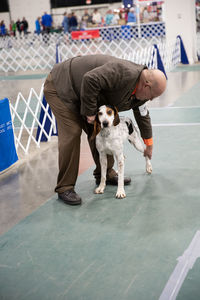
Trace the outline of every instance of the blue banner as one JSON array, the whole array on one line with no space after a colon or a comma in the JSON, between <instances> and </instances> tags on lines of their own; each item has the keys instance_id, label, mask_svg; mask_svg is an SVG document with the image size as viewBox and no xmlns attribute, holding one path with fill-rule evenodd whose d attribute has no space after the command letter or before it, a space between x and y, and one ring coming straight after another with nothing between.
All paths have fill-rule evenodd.
<instances>
[{"instance_id":1,"label":"blue banner","mask_svg":"<svg viewBox=\"0 0 200 300\"><path fill-rule=\"evenodd\" d=\"M9 104L9 100L6 98L2 100L0 100L0 172L6 169L16 162L18 160L18 156L17 155L14 141L14 137L12 123L10 109Z\"/></svg>"},{"instance_id":2,"label":"blue banner","mask_svg":"<svg viewBox=\"0 0 200 300\"><path fill-rule=\"evenodd\" d=\"M125 8L129 8L133 6L134 1L132 0L123 0L123 4Z\"/></svg>"}]
</instances>

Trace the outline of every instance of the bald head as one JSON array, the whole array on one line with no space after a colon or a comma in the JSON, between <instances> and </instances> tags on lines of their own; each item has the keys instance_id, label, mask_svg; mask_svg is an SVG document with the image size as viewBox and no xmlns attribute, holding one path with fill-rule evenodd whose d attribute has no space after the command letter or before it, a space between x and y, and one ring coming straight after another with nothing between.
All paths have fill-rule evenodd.
<instances>
[{"instance_id":1,"label":"bald head","mask_svg":"<svg viewBox=\"0 0 200 300\"><path fill-rule=\"evenodd\" d=\"M165 91L166 87L166 78L163 72L157 69L152 69L154 70L149 70L150 76L150 82L152 90L154 97L158 97L159 96Z\"/></svg>"},{"instance_id":2,"label":"bald head","mask_svg":"<svg viewBox=\"0 0 200 300\"><path fill-rule=\"evenodd\" d=\"M152 100L157 97L161 95L165 90L167 81L165 76L164 73L157 69L151 69L153 70L145 69L144 69L141 74L139 81L138 89L136 93L136 97L141 100L145 100L147 99Z\"/></svg>"}]
</instances>

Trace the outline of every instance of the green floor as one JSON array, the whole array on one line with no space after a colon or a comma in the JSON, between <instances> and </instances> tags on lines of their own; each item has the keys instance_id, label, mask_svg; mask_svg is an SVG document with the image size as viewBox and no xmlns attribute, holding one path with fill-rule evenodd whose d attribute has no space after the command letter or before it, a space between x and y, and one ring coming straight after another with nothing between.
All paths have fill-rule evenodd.
<instances>
[{"instance_id":1,"label":"green floor","mask_svg":"<svg viewBox=\"0 0 200 300\"><path fill-rule=\"evenodd\" d=\"M200 65L198 64L193 65L189 65L185 64L187 65L182 65L178 66L173 70L171 71L174 72L178 72L182 71L181 72L185 71L187 72L191 71L195 71L199 72L200 70Z\"/></svg>"},{"instance_id":2,"label":"green floor","mask_svg":"<svg viewBox=\"0 0 200 300\"><path fill-rule=\"evenodd\" d=\"M26 80L46 78L48 74L49 73L45 73L43 74L33 74L27 75L29 74L19 75L10 75L4 76L6 75L0 75L0 80L10 80L8 81L12 80L16 81L17 80Z\"/></svg>"},{"instance_id":3,"label":"green floor","mask_svg":"<svg viewBox=\"0 0 200 300\"><path fill-rule=\"evenodd\" d=\"M41 207L0 238L0 299L51 300L59 299L80 300L113 300L155 300L174 299L171 294L164 298L160 297L181 256L189 246L195 234L200 228L200 112L199 83L175 102L174 108L152 109L151 113L154 126L154 136L153 175L145 175L144 158L127 143L125 149L126 160L125 164L126 174L132 176L132 184L126 188L127 197L123 200L115 199L116 187L107 186L104 195L94 195L93 191L95 187L90 169L79 177L76 190L83 197L83 205L79 207L69 207L58 201L55 195ZM189 270L177 296L177 300L200 300L200 263L197 255L193 268ZM179 280L179 273L174 284L174 288Z\"/></svg>"}]
</instances>

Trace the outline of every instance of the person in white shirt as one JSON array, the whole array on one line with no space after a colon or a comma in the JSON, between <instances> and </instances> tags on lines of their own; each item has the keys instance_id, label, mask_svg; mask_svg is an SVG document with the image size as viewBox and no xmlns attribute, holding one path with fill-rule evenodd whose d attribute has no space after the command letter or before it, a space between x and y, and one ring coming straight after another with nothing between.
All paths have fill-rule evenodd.
<instances>
[{"instance_id":1,"label":"person in white shirt","mask_svg":"<svg viewBox=\"0 0 200 300\"><path fill-rule=\"evenodd\" d=\"M143 22L145 23L149 22L149 14L146 6L143 11Z\"/></svg>"},{"instance_id":2,"label":"person in white shirt","mask_svg":"<svg viewBox=\"0 0 200 300\"><path fill-rule=\"evenodd\" d=\"M102 18L100 13L99 13L98 9L95 9L92 16L92 20L94 24L101 24L101 22Z\"/></svg>"},{"instance_id":3,"label":"person in white shirt","mask_svg":"<svg viewBox=\"0 0 200 300\"><path fill-rule=\"evenodd\" d=\"M111 23L113 25L118 25L118 22L120 18L119 15L118 11L114 10L114 16Z\"/></svg>"}]
</instances>

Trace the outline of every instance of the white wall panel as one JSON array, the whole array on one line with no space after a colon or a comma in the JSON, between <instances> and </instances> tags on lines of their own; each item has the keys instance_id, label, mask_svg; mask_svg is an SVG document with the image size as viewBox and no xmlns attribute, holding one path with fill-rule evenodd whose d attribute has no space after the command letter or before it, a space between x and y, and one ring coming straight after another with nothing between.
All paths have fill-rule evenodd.
<instances>
[{"instance_id":1,"label":"white wall panel","mask_svg":"<svg viewBox=\"0 0 200 300\"><path fill-rule=\"evenodd\" d=\"M41 1L35 0L9 0L9 2L11 18L15 21L19 18L20 20L24 17L25 17L29 24L29 28L28 30L32 32L35 30L35 21L37 17L42 16L45 11L49 13L50 13L50 0L39 0Z\"/></svg>"},{"instance_id":2,"label":"white wall panel","mask_svg":"<svg viewBox=\"0 0 200 300\"><path fill-rule=\"evenodd\" d=\"M181 35L188 57L190 63L194 63L197 59L196 42L197 38L196 37L196 28L195 5L195 0L165 0L165 14L166 30L166 34L167 40L173 40L177 35Z\"/></svg>"}]
</instances>

